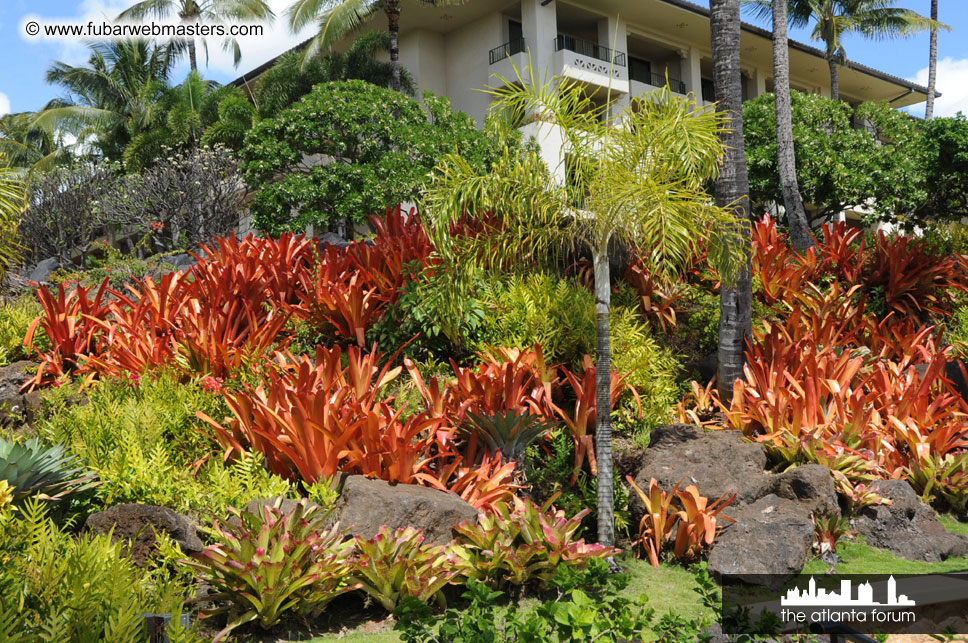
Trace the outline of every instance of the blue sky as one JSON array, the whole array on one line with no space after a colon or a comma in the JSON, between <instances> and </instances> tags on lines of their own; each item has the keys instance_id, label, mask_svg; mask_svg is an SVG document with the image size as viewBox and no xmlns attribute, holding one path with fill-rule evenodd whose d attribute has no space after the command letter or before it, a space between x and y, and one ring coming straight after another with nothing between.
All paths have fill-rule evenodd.
<instances>
[{"instance_id":1,"label":"blue sky","mask_svg":"<svg viewBox=\"0 0 968 643\"><path fill-rule=\"evenodd\" d=\"M78 43L32 41L23 34L23 24L29 18L83 20L113 18L136 0L1 0L0 7L0 74L0 113L39 109L47 100L60 94L59 89L45 84L44 74L51 61L60 60L73 64L83 63L87 56L84 46ZM939 89L944 95L938 102L938 112L943 115L953 114L961 109L968 110L968 0L940 0L940 19L952 27L952 32L939 34ZM905 78L926 82L928 58L928 39L927 34L899 41L874 42L852 35L845 42L848 58ZM242 42L243 59L237 70L233 68L231 58L221 51L217 42L211 44L209 65L204 75L220 82L226 82L308 37L309 33L289 34L280 19L266 36ZM900 0L900 5L925 14L929 11L930 0ZM292 0L268 0L278 15ZM809 32L792 33L795 39L809 41ZM179 81L186 72L184 67L175 71L173 78Z\"/></svg>"}]
</instances>

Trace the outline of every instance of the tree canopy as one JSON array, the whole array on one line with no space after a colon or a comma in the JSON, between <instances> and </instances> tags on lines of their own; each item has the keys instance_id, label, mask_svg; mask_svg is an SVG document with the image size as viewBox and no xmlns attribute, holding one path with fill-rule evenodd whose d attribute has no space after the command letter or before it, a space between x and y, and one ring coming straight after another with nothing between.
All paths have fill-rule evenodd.
<instances>
[{"instance_id":1,"label":"tree canopy","mask_svg":"<svg viewBox=\"0 0 968 643\"><path fill-rule=\"evenodd\" d=\"M423 99L430 115L414 100L400 93L355 80L320 84L297 103L274 118L263 120L251 130L240 153L244 178L258 192L251 205L255 224L271 234L303 229L310 224L324 226L342 221L358 222L397 203L416 199L420 188L439 157L453 151L471 160L475 167L485 167L493 154L491 142L466 114L452 112L449 101L426 93Z\"/></svg>"}]
</instances>

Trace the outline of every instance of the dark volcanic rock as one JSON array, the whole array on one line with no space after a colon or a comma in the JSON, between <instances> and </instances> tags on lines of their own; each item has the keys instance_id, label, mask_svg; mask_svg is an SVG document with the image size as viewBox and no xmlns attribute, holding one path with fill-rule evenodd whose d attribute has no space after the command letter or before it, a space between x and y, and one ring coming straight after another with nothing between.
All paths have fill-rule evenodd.
<instances>
[{"instance_id":1,"label":"dark volcanic rock","mask_svg":"<svg viewBox=\"0 0 968 643\"><path fill-rule=\"evenodd\" d=\"M332 518L351 534L368 538L374 536L384 524L394 529L408 526L424 530L427 543L431 545L447 544L453 537L453 527L465 521L476 521L478 511L455 494L449 493L415 485L397 484L393 485L381 480L372 480L359 475L347 475L343 481L341 494L335 508Z\"/></svg>"},{"instance_id":2,"label":"dark volcanic rock","mask_svg":"<svg viewBox=\"0 0 968 643\"><path fill-rule=\"evenodd\" d=\"M808 464L799 466L771 477L765 486L764 491L796 502L814 516L822 518L841 515L833 476L828 468L817 464Z\"/></svg>"},{"instance_id":3,"label":"dark volcanic rock","mask_svg":"<svg viewBox=\"0 0 968 643\"><path fill-rule=\"evenodd\" d=\"M657 427L653 432L650 445L642 459L635 481L640 488L647 489L651 478L655 478L662 489L669 490L682 479L681 488L694 483L702 495L714 500L726 493L737 493L737 503L749 503L760 497L770 475L764 471L768 460L761 445L745 441L739 433L730 430L706 431L695 425L674 424ZM640 515L644 509L638 499L633 500L633 515Z\"/></svg>"},{"instance_id":4,"label":"dark volcanic rock","mask_svg":"<svg viewBox=\"0 0 968 643\"><path fill-rule=\"evenodd\" d=\"M40 393L36 391L24 394L20 392L24 384L36 374L39 364L31 361L19 361L4 367L0 368L0 426L18 426L32 421L41 407Z\"/></svg>"},{"instance_id":5,"label":"dark volcanic rock","mask_svg":"<svg viewBox=\"0 0 968 643\"><path fill-rule=\"evenodd\" d=\"M204 547L198 535L195 523L188 517L178 513L167 507L127 503L112 507L104 511L90 515L85 523L85 530L98 534L112 533L113 539L124 538L130 540L129 556L137 563L143 564L155 547L155 533L164 533L177 543L186 554L199 553Z\"/></svg>"},{"instance_id":6,"label":"dark volcanic rock","mask_svg":"<svg viewBox=\"0 0 968 643\"><path fill-rule=\"evenodd\" d=\"M889 505L876 505L863 508L855 522L856 529L865 536L867 544L888 550L905 559L936 562L968 553L968 540L965 536L947 531L939 521L933 509L922 501L908 483L902 480L878 481L877 494L893 502Z\"/></svg>"},{"instance_id":7,"label":"dark volcanic rock","mask_svg":"<svg viewBox=\"0 0 968 643\"><path fill-rule=\"evenodd\" d=\"M714 543L708 558L708 569L717 579L727 575L735 576L747 583L765 585L773 589L780 589L785 581L800 573L810 557L815 531L815 525L807 510L795 502L770 494L749 505L727 512L735 522L727 526Z\"/></svg>"}]
</instances>

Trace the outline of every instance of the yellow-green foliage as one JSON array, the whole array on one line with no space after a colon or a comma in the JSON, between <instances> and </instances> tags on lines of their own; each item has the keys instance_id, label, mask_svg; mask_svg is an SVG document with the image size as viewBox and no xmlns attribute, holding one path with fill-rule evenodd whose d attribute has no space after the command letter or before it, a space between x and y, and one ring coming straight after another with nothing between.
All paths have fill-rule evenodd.
<instances>
[{"instance_id":1,"label":"yellow-green foliage","mask_svg":"<svg viewBox=\"0 0 968 643\"><path fill-rule=\"evenodd\" d=\"M135 566L123 553L123 543L112 543L109 536L85 534L76 537L66 529L62 529L45 515L44 503L31 500L14 515L10 509L0 511L0 616L0 640L32 642L49 641L70 641L82 643L106 641L124 643L143 640L143 613L173 613L177 622L187 589L161 577L154 577ZM170 640L183 642L203 640L192 632L183 630L176 625L168 631Z\"/></svg>"},{"instance_id":2,"label":"yellow-green foliage","mask_svg":"<svg viewBox=\"0 0 968 643\"><path fill-rule=\"evenodd\" d=\"M499 345L522 348L532 347L536 342L541 345L545 356L549 361L575 363L580 362L582 356L594 351L594 296L589 290L575 283L544 272L536 272L525 275L493 276L484 283L478 296L485 313L481 343L476 348Z\"/></svg>"},{"instance_id":3,"label":"yellow-green foliage","mask_svg":"<svg viewBox=\"0 0 968 643\"><path fill-rule=\"evenodd\" d=\"M164 376L156 380L143 376L138 384L123 382L104 382L91 389L88 404L63 407L40 426L40 431L53 441L62 442L96 471L103 482L96 492L107 503L136 502L169 506L177 510L221 514L226 506L241 506L253 498L288 495L293 491L289 483L266 472L258 455L246 457L230 465L223 465L217 446L203 434L203 425L194 415L198 409L215 418L227 415L220 398L195 385L180 384L170 377ZM211 454L195 475L190 466L204 453ZM54 397L63 397L61 391L55 388Z\"/></svg>"},{"instance_id":4,"label":"yellow-green foliage","mask_svg":"<svg viewBox=\"0 0 968 643\"><path fill-rule=\"evenodd\" d=\"M27 357L24 345L24 338L30 324L41 312L40 306L35 296L31 293L9 301L0 307L0 366L8 365L13 362ZM42 349L47 341L42 330L39 329L35 335L35 344Z\"/></svg>"},{"instance_id":5,"label":"yellow-green foliage","mask_svg":"<svg viewBox=\"0 0 968 643\"><path fill-rule=\"evenodd\" d=\"M679 398L679 391L675 376L680 364L671 351L658 345L649 333L649 326L642 322L637 309L613 307L610 312L610 339L613 368L620 373L633 371L627 382L638 390L641 399L642 413L640 421L648 427L656 426L670 421L672 410ZM626 397L619 403L626 413L632 408L630 399ZM636 415L639 407L634 406Z\"/></svg>"},{"instance_id":6,"label":"yellow-green foliage","mask_svg":"<svg viewBox=\"0 0 968 643\"><path fill-rule=\"evenodd\" d=\"M948 330L947 341L954 345L955 349L960 355L963 360L968 354L968 306L962 306L955 310L948 325Z\"/></svg>"}]
</instances>

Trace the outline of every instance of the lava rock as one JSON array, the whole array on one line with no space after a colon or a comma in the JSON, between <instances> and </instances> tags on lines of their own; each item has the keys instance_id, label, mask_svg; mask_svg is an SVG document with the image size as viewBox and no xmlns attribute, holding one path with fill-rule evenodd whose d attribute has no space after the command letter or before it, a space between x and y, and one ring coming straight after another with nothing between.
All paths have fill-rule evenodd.
<instances>
[{"instance_id":1,"label":"lava rock","mask_svg":"<svg viewBox=\"0 0 968 643\"><path fill-rule=\"evenodd\" d=\"M41 261L25 275L25 279L29 282L46 282L51 273L58 269L60 266L58 259L51 257Z\"/></svg>"},{"instance_id":2,"label":"lava rock","mask_svg":"<svg viewBox=\"0 0 968 643\"><path fill-rule=\"evenodd\" d=\"M132 503L125 503L91 515L85 521L85 530L97 534L112 534L112 539L124 538L129 540L128 554L135 563L144 564L155 548L156 533L165 533L181 547L182 551L189 555L201 552L204 546L197 533L197 527L192 519L167 507Z\"/></svg>"},{"instance_id":3,"label":"lava rock","mask_svg":"<svg viewBox=\"0 0 968 643\"><path fill-rule=\"evenodd\" d=\"M815 535L815 524L808 511L794 501L771 494L729 513L735 522L728 525L717 538L709 552L707 568L717 580L727 575L751 584L763 585L775 590L781 589L784 582L800 573L810 557Z\"/></svg>"},{"instance_id":4,"label":"lava rock","mask_svg":"<svg viewBox=\"0 0 968 643\"><path fill-rule=\"evenodd\" d=\"M328 244L339 248L345 248L351 244L343 237L333 232L327 232L318 237L318 242L321 249L325 249Z\"/></svg>"},{"instance_id":5,"label":"lava rock","mask_svg":"<svg viewBox=\"0 0 968 643\"><path fill-rule=\"evenodd\" d=\"M968 540L965 536L947 531L938 520L935 511L921 500L910 485L905 480L889 480L877 482L877 494L892 501L889 505L880 504L863 508L855 521L855 528L864 535L868 545L886 549L903 558L928 562L936 562L968 553Z\"/></svg>"},{"instance_id":6,"label":"lava rock","mask_svg":"<svg viewBox=\"0 0 968 643\"><path fill-rule=\"evenodd\" d=\"M393 529L404 527L412 527L424 530L425 542L430 545L441 545L450 542L454 536L453 528L465 521L476 521L478 511L455 494L416 485L391 484L381 480L372 480L359 475L348 475L343 478L341 493L334 509L332 519L351 534L367 538L374 536L384 524Z\"/></svg>"},{"instance_id":7,"label":"lava rock","mask_svg":"<svg viewBox=\"0 0 968 643\"><path fill-rule=\"evenodd\" d=\"M641 461L635 482L643 491L647 489L651 479L655 478L661 488L667 491L682 479L681 488L694 483L702 495L714 500L727 493L737 493L736 503L749 503L764 495L762 491L769 479L769 474L765 471L767 460L763 447L759 444L745 441L739 432L730 430L706 431L698 426L683 424L672 424L658 427L652 432L650 444ZM633 493L632 509L633 517L642 515L644 507Z\"/></svg>"},{"instance_id":8,"label":"lava rock","mask_svg":"<svg viewBox=\"0 0 968 643\"><path fill-rule=\"evenodd\" d=\"M817 464L808 464L798 466L771 477L765 486L764 491L796 502L814 516L820 518L840 516L840 509L833 477L828 467Z\"/></svg>"},{"instance_id":9,"label":"lava rock","mask_svg":"<svg viewBox=\"0 0 968 643\"><path fill-rule=\"evenodd\" d=\"M17 426L31 423L41 409L41 397L39 391L24 393L20 391L25 383L36 374L39 364L31 361L21 360L0 369L0 426L6 427Z\"/></svg>"}]
</instances>

